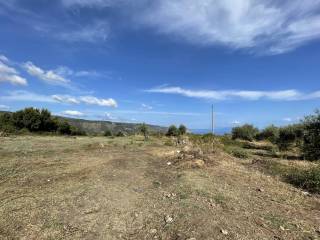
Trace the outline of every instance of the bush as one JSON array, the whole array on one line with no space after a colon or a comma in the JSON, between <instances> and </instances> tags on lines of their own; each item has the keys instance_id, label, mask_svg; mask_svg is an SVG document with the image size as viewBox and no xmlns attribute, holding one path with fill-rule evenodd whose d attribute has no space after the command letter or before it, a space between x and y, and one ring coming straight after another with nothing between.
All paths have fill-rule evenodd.
<instances>
[{"instance_id":1,"label":"bush","mask_svg":"<svg viewBox=\"0 0 320 240\"><path fill-rule=\"evenodd\" d=\"M116 135L118 137L124 137L125 135L126 134L122 131L118 131Z\"/></svg>"},{"instance_id":2,"label":"bush","mask_svg":"<svg viewBox=\"0 0 320 240\"><path fill-rule=\"evenodd\" d=\"M249 141L253 141L256 136L259 132L259 130L252 125L246 124L245 125L238 127L234 127L232 130L232 139L240 139Z\"/></svg>"},{"instance_id":3,"label":"bush","mask_svg":"<svg viewBox=\"0 0 320 240\"><path fill-rule=\"evenodd\" d=\"M227 150L226 150L228 153L233 155L234 157L242 159L246 159L250 157L249 156L248 152L241 148L237 147L230 147L232 148L227 148Z\"/></svg>"},{"instance_id":4,"label":"bush","mask_svg":"<svg viewBox=\"0 0 320 240\"><path fill-rule=\"evenodd\" d=\"M112 130L107 129L106 131L105 129L104 136L108 137L113 136L112 132L110 131Z\"/></svg>"},{"instance_id":5,"label":"bush","mask_svg":"<svg viewBox=\"0 0 320 240\"><path fill-rule=\"evenodd\" d=\"M58 132L61 134L66 135L70 135L71 133L71 128L70 124L66 121L61 121L63 122L59 122L58 127Z\"/></svg>"},{"instance_id":6,"label":"bush","mask_svg":"<svg viewBox=\"0 0 320 240\"><path fill-rule=\"evenodd\" d=\"M279 132L279 136L276 143L278 146L280 150L287 150L295 143L296 139L296 135L295 128L292 126L286 126L288 127L284 127L280 128Z\"/></svg>"},{"instance_id":7,"label":"bush","mask_svg":"<svg viewBox=\"0 0 320 240\"><path fill-rule=\"evenodd\" d=\"M180 125L178 130L180 135L185 135L187 133L187 129L186 126L185 126L182 124Z\"/></svg>"},{"instance_id":8,"label":"bush","mask_svg":"<svg viewBox=\"0 0 320 240\"><path fill-rule=\"evenodd\" d=\"M167 134L165 135L170 136L178 136L179 135L179 131L177 127L175 125L171 125L168 129Z\"/></svg>"},{"instance_id":9,"label":"bush","mask_svg":"<svg viewBox=\"0 0 320 240\"><path fill-rule=\"evenodd\" d=\"M319 110L314 114L316 115L307 116L303 122L304 129L304 133L302 151L304 155L305 159L312 160L319 160L320 158L320 112Z\"/></svg>"},{"instance_id":10,"label":"bush","mask_svg":"<svg viewBox=\"0 0 320 240\"><path fill-rule=\"evenodd\" d=\"M271 142L272 143L276 143L277 140L279 136L279 128L273 125L270 125L261 131L257 136L257 140L267 140Z\"/></svg>"},{"instance_id":11,"label":"bush","mask_svg":"<svg viewBox=\"0 0 320 240\"><path fill-rule=\"evenodd\" d=\"M299 170L297 169L293 170L287 175L286 180L290 183L298 187L305 189L310 192L315 193L320 193L320 168L319 166L308 170Z\"/></svg>"},{"instance_id":12,"label":"bush","mask_svg":"<svg viewBox=\"0 0 320 240\"><path fill-rule=\"evenodd\" d=\"M139 130L144 136L145 142L148 138L149 130L147 125L144 123L139 126Z\"/></svg>"}]
</instances>

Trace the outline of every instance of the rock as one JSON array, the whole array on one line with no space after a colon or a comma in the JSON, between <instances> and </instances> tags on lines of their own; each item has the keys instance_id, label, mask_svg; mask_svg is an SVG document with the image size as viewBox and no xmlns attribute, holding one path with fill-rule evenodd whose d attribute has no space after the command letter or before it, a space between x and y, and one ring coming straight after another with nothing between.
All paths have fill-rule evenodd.
<instances>
[{"instance_id":1,"label":"rock","mask_svg":"<svg viewBox=\"0 0 320 240\"><path fill-rule=\"evenodd\" d=\"M279 227L279 228L281 231L285 231L285 228L282 226Z\"/></svg>"},{"instance_id":2,"label":"rock","mask_svg":"<svg viewBox=\"0 0 320 240\"><path fill-rule=\"evenodd\" d=\"M171 215L166 215L164 220L165 220L166 223L172 223L173 221L173 217L169 216Z\"/></svg>"},{"instance_id":3,"label":"rock","mask_svg":"<svg viewBox=\"0 0 320 240\"><path fill-rule=\"evenodd\" d=\"M153 234L157 233L157 229L152 229L151 228L150 233Z\"/></svg>"},{"instance_id":4,"label":"rock","mask_svg":"<svg viewBox=\"0 0 320 240\"><path fill-rule=\"evenodd\" d=\"M262 188L258 188L257 191L262 192L264 192L264 189Z\"/></svg>"},{"instance_id":5,"label":"rock","mask_svg":"<svg viewBox=\"0 0 320 240\"><path fill-rule=\"evenodd\" d=\"M169 167L172 163L171 162L167 162L167 164Z\"/></svg>"},{"instance_id":6,"label":"rock","mask_svg":"<svg viewBox=\"0 0 320 240\"><path fill-rule=\"evenodd\" d=\"M221 233L224 235L228 235L228 231L224 229L221 229Z\"/></svg>"},{"instance_id":7,"label":"rock","mask_svg":"<svg viewBox=\"0 0 320 240\"><path fill-rule=\"evenodd\" d=\"M312 195L308 192L304 191L302 191L302 194L305 196L310 196Z\"/></svg>"},{"instance_id":8,"label":"rock","mask_svg":"<svg viewBox=\"0 0 320 240\"><path fill-rule=\"evenodd\" d=\"M197 159L192 162L192 167L199 168L201 168L205 166L205 162L204 161L200 159Z\"/></svg>"}]
</instances>

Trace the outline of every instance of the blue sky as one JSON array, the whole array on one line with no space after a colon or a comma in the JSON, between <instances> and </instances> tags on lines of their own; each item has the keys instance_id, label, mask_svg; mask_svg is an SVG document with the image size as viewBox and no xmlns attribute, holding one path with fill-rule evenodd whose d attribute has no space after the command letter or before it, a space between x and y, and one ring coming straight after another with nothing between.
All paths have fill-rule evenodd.
<instances>
[{"instance_id":1,"label":"blue sky","mask_svg":"<svg viewBox=\"0 0 320 240\"><path fill-rule=\"evenodd\" d=\"M126 0L8 0L0 2L0 109L13 111L29 106L47 108L57 115L95 119L132 122L145 122L164 126L183 123L194 129L210 128L210 107L214 104L217 128L223 128L245 123L252 123L260 127L272 124L282 125L299 121L304 116L313 112L319 105L320 96L319 69L320 49L320 0L271 1L267 0L138 0L134 1Z\"/></svg>"}]
</instances>

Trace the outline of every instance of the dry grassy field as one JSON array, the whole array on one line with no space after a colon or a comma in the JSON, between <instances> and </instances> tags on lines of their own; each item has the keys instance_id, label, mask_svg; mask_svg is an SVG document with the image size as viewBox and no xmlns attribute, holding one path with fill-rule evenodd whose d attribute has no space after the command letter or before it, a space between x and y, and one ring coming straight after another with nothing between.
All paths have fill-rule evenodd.
<instances>
[{"instance_id":1,"label":"dry grassy field","mask_svg":"<svg viewBox=\"0 0 320 240\"><path fill-rule=\"evenodd\" d=\"M168 138L151 138L148 142L144 142L142 137L136 136L119 138L91 137L20 136L0 138L0 239L108 239L175 239L179 240L222 239L320 239L320 198L315 195L306 194L301 190L281 181L276 177L268 175L255 166L255 156L245 160L233 157L219 150L199 156L188 146L177 147L168 143Z\"/></svg>"}]
</instances>

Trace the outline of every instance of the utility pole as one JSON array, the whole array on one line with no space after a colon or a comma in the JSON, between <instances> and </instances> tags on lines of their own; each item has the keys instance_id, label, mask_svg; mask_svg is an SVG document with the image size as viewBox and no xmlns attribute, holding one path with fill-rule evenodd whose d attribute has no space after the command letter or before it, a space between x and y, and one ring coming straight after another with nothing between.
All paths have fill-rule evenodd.
<instances>
[{"instance_id":1,"label":"utility pole","mask_svg":"<svg viewBox=\"0 0 320 240\"><path fill-rule=\"evenodd\" d=\"M211 131L212 129L212 134L214 134L214 114L213 103L212 106L212 110L211 108L212 112L212 128Z\"/></svg>"}]
</instances>

